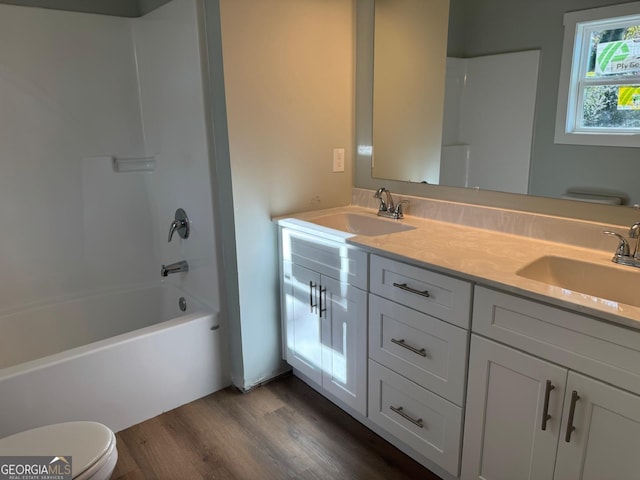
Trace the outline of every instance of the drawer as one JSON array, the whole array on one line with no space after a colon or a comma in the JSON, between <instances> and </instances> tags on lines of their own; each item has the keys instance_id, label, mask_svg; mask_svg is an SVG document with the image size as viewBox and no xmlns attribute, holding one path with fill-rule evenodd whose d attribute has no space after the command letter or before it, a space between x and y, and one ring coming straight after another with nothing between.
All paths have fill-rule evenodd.
<instances>
[{"instance_id":1,"label":"drawer","mask_svg":"<svg viewBox=\"0 0 640 480\"><path fill-rule=\"evenodd\" d=\"M458 476L462 426L462 409L373 361L369 360L369 419L403 442L453 475Z\"/></svg>"},{"instance_id":2,"label":"drawer","mask_svg":"<svg viewBox=\"0 0 640 480\"><path fill-rule=\"evenodd\" d=\"M281 249L284 261L288 261L305 267L316 272L366 290L368 285L368 264L367 253L355 247L348 246L344 243L335 242L287 228L281 228Z\"/></svg>"},{"instance_id":3,"label":"drawer","mask_svg":"<svg viewBox=\"0 0 640 480\"><path fill-rule=\"evenodd\" d=\"M468 344L468 331L374 295L369 295L369 354L370 358L455 403L462 406L464 398Z\"/></svg>"},{"instance_id":4,"label":"drawer","mask_svg":"<svg viewBox=\"0 0 640 480\"><path fill-rule=\"evenodd\" d=\"M640 331L631 329L541 303L482 287L476 287L474 299L473 331L574 370L605 380L624 389L640 394Z\"/></svg>"},{"instance_id":5,"label":"drawer","mask_svg":"<svg viewBox=\"0 0 640 480\"><path fill-rule=\"evenodd\" d=\"M375 255L371 255L370 268L370 288L371 292L401 304L464 328L469 328L472 284L468 282Z\"/></svg>"}]
</instances>

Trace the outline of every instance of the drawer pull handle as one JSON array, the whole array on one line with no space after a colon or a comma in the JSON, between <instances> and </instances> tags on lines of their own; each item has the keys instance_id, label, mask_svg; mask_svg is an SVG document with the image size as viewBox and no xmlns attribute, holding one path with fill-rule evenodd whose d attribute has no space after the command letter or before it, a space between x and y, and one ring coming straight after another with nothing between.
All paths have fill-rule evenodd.
<instances>
[{"instance_id":1,"label":"drawer pull handle","mask_svg":"<svg viewBox=\"0 0 640 480\"><path fill-rule=\"evenodd\" d=\"M548 413L549 409L549 404L551 391L555 389L555 385L552 385L551 380L547 380L546 383L544 403L541 429L546 432L547 422L553 417Z\"/></svg>"},{"instance_id":2,"label":"drawer pull handle","mask_svg":"<svg viewBox=\"0 0 640 480\"><path fill-rule=\"evenodd\" d=\"M407 344L404 339L402 339L398 340L393 338L392 337L391 342L404 348L414 353L423 357L427 357L428 356L426 351L425 348L418 349L412 346Z\"/></svg>"},{"instance_id":3,"label":"drawer pull handle","mask_svg":"<svg viewBox=\"0 0 640 480\"><path fill-rule=\"evenodd\" d=\"M429 297L429 291L427 290L422 291L414 289L410 287L405 283L401 284L395 282L394 281L393 286L406 291L412 293L426 297Z\"/></svg>"},{"instance_id":4,"label":"drawer pull handle","mask_svg":"<svg viewBox=\"0 0 640 480\"><path fill-rule=\"evenodd\" d=\"M572 432L576 430L575 426L573 424L575 411L577 402L580 398L576 390L572 391L570 408L567 423L565 439L565 442L570 443L571 437Z\"/></svg>"},{"instance_id":5,"label":"drawer pull handle","mask_svg":"<svg viewBox=\"0 0 640 480\"><path fill-rule=\"evenodd\" d=\"M397 407L392 406L394 405L390 405L390 409L402 417L420 428L424 428L424 426L423 422L421 418L416 420L404 412L403 406Z\"/></svg>"}]
</instances>

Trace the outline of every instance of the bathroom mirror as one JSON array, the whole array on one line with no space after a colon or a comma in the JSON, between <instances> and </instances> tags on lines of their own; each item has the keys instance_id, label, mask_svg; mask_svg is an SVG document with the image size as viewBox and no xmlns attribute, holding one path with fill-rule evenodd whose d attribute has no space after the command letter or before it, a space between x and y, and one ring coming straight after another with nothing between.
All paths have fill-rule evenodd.
<instances>
[{"instance_id":1,"label":"bathroom mirror","mask_svg":"<svg viewBox=\"0 0 640 480\"><path fill-rule=\"evenodd\" d=\"M401 120L412 117L406 113L393 115L375 106L384 95L398 100L397 110L402 111L401 98L414 98L415 102L404 103L404 108L424 106L417 101L419 95L407 95L406 85L391 82L393 78L378 86L377 77L378 46L382 44L391 45L397 40L381 37L394 34L391 28L379 29L377 16L386 14L387 0L359 0L359 11L368 12L375 27L372 44L372 117L371 121L373 153L371 179L385 179L482 189L550 197L575 199L574 192L600 197L610 197L623 204L640 203L640 192L634 179L640 176L639 152L632 148L554 144L554 134L563 34L563 16L566 12L616 4L619 0L559 0L551 2L500 0L450 0L447 40L447 65L440 67L441 80L454 74L468 80L469 67L485 74L475 85L485 83L499 92L508 87L514 96L501 102L494 102L497 114L492 118L485 106L474 112L481 131L471 143L454 135L447 138L447 125L453 112L464 111L456 101L447 100L444 117L434 128L439 133L444 124L445 137L430 138L431 148L443 151L454 171L453 177L433 162L418 173L410 153L425 147L396 134L399 144L377 144L383 122L393 123L398 131L407 132ZM500 161L476 166L481 178L476 182L459 172L479 149L491 147L489 158ZM514 168L515 151L504 149L514 135L507 132L500 138L499 131L518 125L525 132L523 160ZM518 73L530 82L527 88L519 89L522 79L517 80ZM486 127L498 132L495 140L481 130ZM427 104L426 109L432 111L439 109L433 102ZM413 51L404 48L395 55L407 55ZM471 121L466 117L459 119L459 126ZM489 96L481 93L478 97L488 102ZM377 118L380 112L385 112L385 119ZM402 75L396 70L394 77L402 79ZM505 75L516 75L511 81ZM399 3L426 3L405 1ZM395 30L404 31L400 25ZM488 145L481 145L483 138Z\"/></svg>"}]
</instances>

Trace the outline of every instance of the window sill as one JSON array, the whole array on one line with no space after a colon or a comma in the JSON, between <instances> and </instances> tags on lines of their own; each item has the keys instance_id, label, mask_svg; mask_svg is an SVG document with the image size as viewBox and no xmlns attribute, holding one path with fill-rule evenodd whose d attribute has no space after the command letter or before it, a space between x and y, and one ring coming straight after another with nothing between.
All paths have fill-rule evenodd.
<instances>
[{"instance_id":1,"label":"window sill","mask_svg":"<svg viewBox=\"0 0 640 480\"><path fill-rule=\"evenodd\" d=\"M569 133L556 131L554 139L554 144L586 145L584 146L602 146L625 147L640 147L640 134L611 134L607 135L592 133Z\"/></svg>"}]
</instances>

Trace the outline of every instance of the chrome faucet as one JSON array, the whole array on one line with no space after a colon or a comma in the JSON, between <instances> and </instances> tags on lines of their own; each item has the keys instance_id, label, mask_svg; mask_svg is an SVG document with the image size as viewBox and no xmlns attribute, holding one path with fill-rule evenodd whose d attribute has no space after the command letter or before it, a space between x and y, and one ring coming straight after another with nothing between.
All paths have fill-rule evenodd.
<instances>
[{"instance_id":1,"label":"chrome faucet","mask_svg":"<svg viewBox=\"0 0 640 480\"><path fill-rule=\"evenodd\" d=\"M635 222L630 228L628 235L632 238L636 239L634 250L632 256L636 261L640 261L639 254L638 250L640 242L640 222Z\"/></svg>"},{"instance_id":2,"label":"chrome faucet","mask_svg":"<svg viewBox=\"0 0 640 480\"><path fill-rule=\"evenodd\" d=\"M628 234L630 238L635 238L636 240L635 246L632 254L629 243L625 237L615 232L609 231L603 231L604 234L615 236L619 242L611 262L623 265L636 267L640 267L640 255L638 251L638 243L640 243L640 222L636 222L631 226Z\"/></svg>"},{"instance_id":3,"label":"chrome faucet","mask_svg":"<svg viewBox=\"0 0 640 480\"><path fill-rule=\"evenodd\" d=\"M373 197L379 199L380 203L379 208L379 212L383 212L393 210L393 200L390 191L384 187L380 187L376 192ZM386 203L382 196L383 193L386 194Z\"/></svg>"},{"instance_id":4,"label":"chrome faucet","mask_svg":"<svg viewBox=\"0 0 640 480\"><path fill-rule=\"evenodd\" d=\"M391 193L386 187L380 187L373 196L380 201L377 215L379 216L396 219L400 219L404 218L402 205L410 202L407 200L402 200L395 205ZM385 194L385 198L383 198L383 194Z\"/></svg>"},{"instance_id":5,"label":"chrome faucet","mask_svg":"<svg viewBox=\"0 0 640 480\"><path fill-rule=\"evenodd\" d=\"M188 264L185 260L167 265L161 265L161 276L166 277L170 274L182 272L188 272L189 270Z\"/></svg>"}]
</instances>

